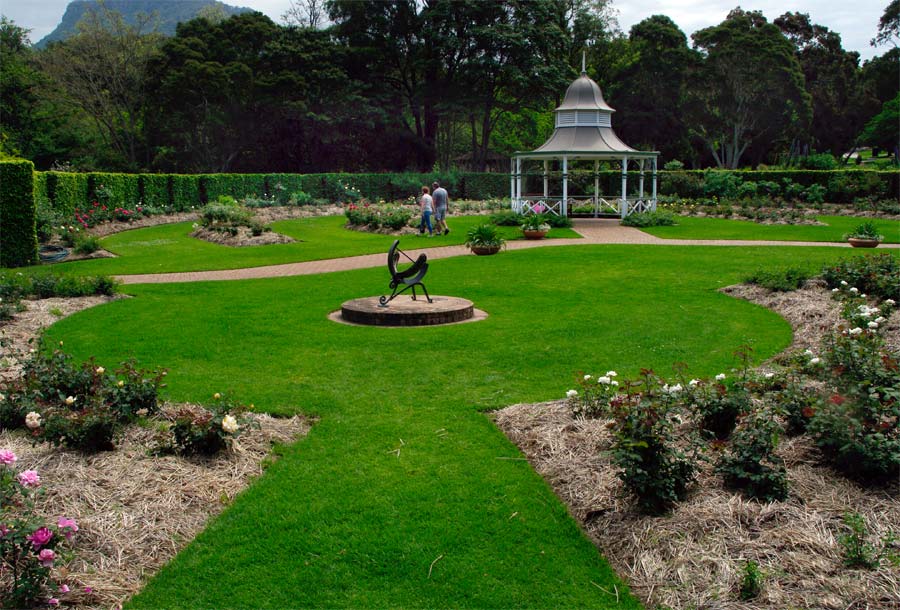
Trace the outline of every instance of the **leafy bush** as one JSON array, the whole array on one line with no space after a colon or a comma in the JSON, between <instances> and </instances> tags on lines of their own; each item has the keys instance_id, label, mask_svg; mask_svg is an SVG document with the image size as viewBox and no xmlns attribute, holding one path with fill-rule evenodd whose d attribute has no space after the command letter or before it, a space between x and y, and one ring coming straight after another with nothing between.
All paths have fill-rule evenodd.
<instances>
[{"instance_id":1,"label":"leafy bush","mask_svg":"<svg viewBox=\"0 0 900 610\"><path fill-rule=\"evenodd\" d=\"M17 473L14 467L19 458L10 450L2 449L0 453L0 504L3 520L0 527L0 574L5 575L0 580L0 602L4 608L26 608L60 604L55 592L68 592L68 587L59 584L51 577L55 562L61 559L63 546L70 541L79 528L73 519L60 517L55 525L38 515L35 510L33 496L40 491L41 482L39 473L35 470L22 470Z\"/></svg>"},{"instance_id":2,"label":"leafy bush","mask_svg":"<svg viewBox=\"0 0 900 610\"><path fill-rule=\"evenodd\" d=\"M349 224L353 226L367 226L373 230L384 227L393 230L399 230L408 224L413 215L411 208L394 205L375 205L365 204L361 206L350 204L343 209Z\"/></svg>"},{"instance_id":3,"label":"leafy bush","mask_svg":"<svg viewBox=\"0 0 900 610\"><path fill-rule=\"evenodd\" d=\"M498 226L518 226L521 219L521 215L511 210L505 210L500 212L495 213L490 216L490 222Z\"/></svg>"},{"instance_id":4,"label":"leafy bush","mask_svg":"<svg viewBox=\"0 0 900 610\"><path fill-rule=\"evenodd\" d=\"M811 273L804 269L793 267L785 269L771 270L760 269L743 279L746 283L758 285L773 291L788 292L799 289L811 276Z\"/></svg>"},{"instance_id":5,"label":"leafy bush","mask_svg":"<svg viewBox=\"0 0 900 610\"><path fill-rule=\"evenodd\" d=\"M775 455L780 427L770 412L759 410L744 420L733 436L730 451L720 457L715 469L722 477L726 487L740 490L748 497L768 502L785 500L788 494L788 487L786 470L783 460Z\"/></svg>"},{"instance_id":6,"label":"leafy bush","mask_svg":"<svg viewBox=\"0 0 900 610\"><path fill-rule=\"evenodd\" d=\"M553 214L546 214L546 222L553 228L571 228L573 225L571 219L566 216L564 216Z\"/></svg>"},{"instance_id":7,"label":"leafy bush","mask_svg":"<svg viewBox=\"0 0 900 610\"><path fill-rule=\"evenodd\" d=\"M49 273L13 273L0 271L0 299L34 297L38 298L61 297L74 297L96 295L113 295L118 291L119 282L110 276L84 276L80 277L66 276Z\"/></svg>"},{"instance_id":8,"label":"leafy bush","mask_svg":"<svg viewBox=\"0 0 900 610\"><path fill-rule=\"evenodd\" d=\"M821 398L817 393L802 385L796 377L789 377L785 386L773 395L773 400L786 419L786 431L788 435L797 435L806 432L809 422L821 406Z\"/></svg>"},{"instance_id":9,"label":"leafy bush","mask_svg":"<svg viewBox=\"0 0 900 610\"><path fill-rule=\"evenodd\" d=\"M643 370L638 382L625 384L626 392L610 400L610 410L613 420L613 431L616 438L612 450L613 459L621 470L618 475L628 489L636 498L639 509L649 514L661 514L686 495L688 486L696 474L696 467L693 461L676 446L674 431L674 404L672 400L672 388L662 385L660 380L650 370Z\"/></svg>"},{"instance_id":10,"label":"leafy bush","mask_svg":"<svg viewBox=\"0 0 900 610\"><path fill-rule=\"evenodd\" d=\"M640 228L644 227L661 226L672 226L677 225L675 215L666 210L659 210L655 212L644 212L631 214L622 219L621 224L624 226L636 227Z\"/></svg>"},{"instance_id":11,"label":"leafy bush","mask_svg":"<svg viewBox=\"0 0 900 610\"><path fill-rule=\"evenodd\" d=\"M574 415L589 418L601 418L610 416L610 402L617 394L619 383L616 379L617 375L616 371L608 371L605 375L595 378L587 374L579 374L577 381L580 390L568 390L567 395L568 403Z\"/></svg>"},{"instance_id":12,"label":"leafy bush","mask_svg":"<svg viewBox=\"0 0 900 610\"><path fill-rule=\"evenodd\" d=\"M802 194L802 197L806 202L816 204L823 203L827 189L823 186L816 183L805 188Z\"/></svg>"},{"instance_id":13,"label":"leafy bush","mask_svg":"<svg viewBox=\"0 0 900 610\"><path fill-rule=\"evenodd\" d=\"M288 201L289 205L302 206L307 206L315 204L315 200L313 196L303 191L299 191L292 193Z\"/></svg>"},{"instance_id":14,"label":"leafy bush","mask_svg":"<svg viewBox=\"0 0 900 610\"><path fill-rule=\"evenodd\" d=\"M714 196L722 198L732 198L737 196L739 192L738 190L743 178L734 172L710 170L706 172L704 177L703 192L704 196Z\"/></svg>"},{"instance_id":15,"label":"leafy bush","mask_svg":"<svg viewBox=\"0 0 900 610\"><path fill-rule=\"evenodd\" d=\"M746 386L741 380L726 384L721 374L715 381L697 383L693 390L693 398L696 411L700 417L700 428L719 440L725 440L735 428L738 417L750 411L751 405L751 396Z\"/></svg>"},{"instance_id":16,"label":"leafy bush","mask_svg":"<svg viewBox=\"0 0 900 610\"><path fill-rule=\"evenodd\" d=\"M749 181L739 184L737 190L737 196L741 198L751 198L756 196L759 188L756 182Z\"/></svg>"},{"instance_id":17,"label":"leafy bush","mask_svg":"<svg viewBox=\"0 0 900 610\"><path fill-rule=\"evenodd\" d=\"M663 169L669 171L675 171L684 169L684 163L679 160L674 159L667 162L663 165Z\"/></svg>"},{"instance_id":18,"label":"leafy bush","mask_svg":"<svg viewBox=\"0 0 900 610\"><path fill-rule=\"evenodd\" d=\"M177 413L171 429L173 437L175 451L183 455L212 455L228 447L232 439L238 435L247 422L235 416L243 411L243 407L216 393L213 404L207 408L183 408Z\"/></svg>"},{"instance_id":19,"label":"leafy bush","mask_svg":"<svg viewBox=\"0 0 900 610\"><path fill-rule=\"evenodd\" d=\"M704 195L703 180L703 174L700 172L666 172L659 175L659 193L662 195L676 195L686 198L695 198Z\"/></svg>"},{"instance_id":20,"label":"leafy bush","mask_svg":"<svg viewBox=\"0 0 900 610\"><path fill-rule=\"evenodd\" d=\"M85 255L94 253L101 249L100 239L98 237L85 233L81 233L76 239L74 245L74 250L76 253Z\"/></svg>"},{"instance_id":21,"label":"leafy bush","mask_svg":"<svg viewBox=\"0 0 900 610\"><path fill-rule=\"evenodd\" d=\"M832 154L828 153L814 153L798 158L796 165L799 169L815 170L835 170L838 166L838 162Z\"/></svg>"},{"instance_id":22,"label":"leafy bush","mask_svg":"<svg viewBox=\"0 0 900 610\"><path fill-rule=\"evenodd\" d=\"M889 253L856 257L823 267L821 275L826 282L829 288L841 288L843 281L850 287L855 287L861 292L880 299L896 299L900 292L900 259Z\"/></svg>"},{"instance_id":23,"label":"leafy bush","mask_svg":"<svg viewBox=\"0 0 900 610\"><path fill-rule=\"evenodd\" d=\"M251 227L252 215L249 210L234 203L230 197L226 197L215 203L209 203L201 209L201 225L211 231L226 232L236 236L239 226Z\"/></svg>"}]
</instances>

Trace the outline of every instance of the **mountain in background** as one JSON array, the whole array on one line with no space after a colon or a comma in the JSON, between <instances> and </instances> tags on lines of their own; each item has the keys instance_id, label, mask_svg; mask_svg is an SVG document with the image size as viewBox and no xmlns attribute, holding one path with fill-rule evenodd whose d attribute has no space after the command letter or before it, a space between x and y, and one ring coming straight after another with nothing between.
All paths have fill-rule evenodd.
<instances>
[{"instance_id":1,"label":"mountain in background","mask_svg":"<svg viewBox=\"0 0 900 610\"><path fill-rule=\"evenodd\" d=\"M222 8L226 15L230 16L253 11L249 8L231 6L215 0L106 0L102 3L107 9L121 13L127 23L134 24L138 13L154 14L158 22L158 31L167 36L174 36L177 23L191 20L205 7L216 5ZM76 31L76 25L88 11L99 8L99 3L95 0L75 0L68 5L60 23L53 31L38 42L35 46L41 49L51 42L63 40L73 35Z\"/></svg>"}]
</instances>

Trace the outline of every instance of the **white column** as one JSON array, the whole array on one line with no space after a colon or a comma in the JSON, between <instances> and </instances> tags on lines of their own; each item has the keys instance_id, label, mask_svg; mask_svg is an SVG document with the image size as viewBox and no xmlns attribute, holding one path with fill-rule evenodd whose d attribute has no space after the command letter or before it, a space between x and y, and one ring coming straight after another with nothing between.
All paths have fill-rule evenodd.
<instances>
[{"instance_id":1,"label":"white column","mask_svg":"<svg viewBox=\"0 0 900 610\"><path fill-rule=\"evenodd\" d=\"M644 192L644 168L645 160L640 158L639 163L640 172L639 177L639 198L643 200Z\"/></svg>"},{"instance_id":2,"label":"white column","mask_svg":"<svg viewBox=\"0 0 900 610\"><path fill-rule=\"evenodd\" d=\"M549 187L549 180L548 182L549 174L549 161L545 159L543 162L543 195L546 199L549 193L548 189Z\"/></svg>"},{"instance_id":3,"label":"white column","mask_svg":"<svg viewBox=\"0 0 900 610\"><path fill-rule=\"evenodd\" d=\"M511 157L510 162L510 191L511 207L514 211L518 211L517 203L515 195L515 159Z\"/></svg>"},{"instance_id":4,"label":"white column","mask_svg":"<svg viewBox=\"0 0 900 610\"><path fill-rule=\"evenodd\" d=\"M563 180L562 200L560 209L562 216L567 216L567 210L568 188L567 189L568 171L567 156L563 156L562 172Z\"/></svg>"},{"instance_id":5,"label":"white column","mask_svg":"<svg viewBox=\"0 0 900 610\"><path fill-rule=\"evenodd\" d=\"M599 207L599 160L595 160L594 163L594 216L598 217Z\"/></svg>"},{"instance_id":6,"label":"white column","mask_svg":"<svg viewBox=\"0 0 900 610\"><path fill-rule=\"evenodd\" d=\"M627 157L623 157L622 161L621 188L620 215L623 219L627 214L627 164L628 160Z\"/></svg>"},{"instance_id":7,"label":"white column","mask_svg":"<svg viewBox=\"0 0 900 610\"><path fill-rule=\"evenodd\" d=\"M519 156L516 159L516 198L521 210L522 198L522 160Z\"/></svg>"},{"instance_id":8,"label":"white column","mask_svg":"<svg viewBox=\"0 0 900 610\"><path fill-rule=\"evenodd\" d=\"M651 209L656 212L657 200L657 159L655 156L652 160L652 192Z\"/></svg>"}]
</instances>

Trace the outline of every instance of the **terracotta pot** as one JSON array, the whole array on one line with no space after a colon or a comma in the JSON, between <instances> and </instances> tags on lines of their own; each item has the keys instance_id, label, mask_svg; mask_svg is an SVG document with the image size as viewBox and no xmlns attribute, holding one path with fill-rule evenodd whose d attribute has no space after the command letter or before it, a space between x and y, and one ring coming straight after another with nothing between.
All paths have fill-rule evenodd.
<instances>
[{"instance_id":1,"label":"terracotta pot","mask_svg":"<svg viewBox=\"0 0 900 610\"><path fill-rule=\"evenodd\" d=\"M848 242L852 247L857 248L873 248L878 246L879 241L874 239L848 238Z\"/></svg>"},{"instance_id":2,"label":"terracotta pot","mask_svg":"<svg viewBox=\"0 0 900 610\"><path fill-rule=\"evenodd\" d=\"M487 255L491 255L495 254L500 251L500 246L472 246L471 251L476 255L482 256Z\"/></svg>"},{"instance_id":3,"label":"terracotta pot","mask_svg":"<svg viewBox=\"0 0 900 610\"><path fill-rule=\"evenodd\" d=\"M530 240L534 240L543 239L546 235L548 231L537 230L533 230L523 229L523 233L525 238Z\"/></svg>"}]
</instances>

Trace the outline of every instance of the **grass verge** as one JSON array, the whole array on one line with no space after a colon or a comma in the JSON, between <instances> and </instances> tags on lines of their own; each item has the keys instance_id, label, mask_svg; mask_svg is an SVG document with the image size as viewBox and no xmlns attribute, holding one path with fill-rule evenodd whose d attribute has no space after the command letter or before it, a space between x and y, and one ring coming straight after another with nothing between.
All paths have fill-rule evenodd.
<instances>
[{"instance_id":1,"label":"grass verge","mask_svg":"<svg viewBox=\"0 0 900 610\"><path fill-rule=\"evenodd\" d=\"M649 234L666 239L729 240L813 241L820 242L842 242L845 234L852 232L854 228L866 220L866 218L838 216L818 216L817 219L826 225L763 225L752 221L702 217L678 216L676 226L649 227L641 229ZM876 219L874 221L879 231L885 238L884 243L900 243L900 222L896 221Z\"/></svg>"}]
</instances>

